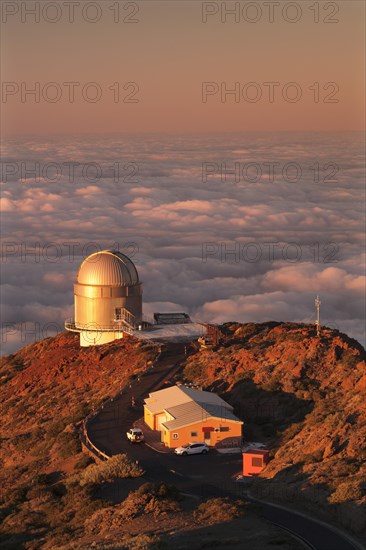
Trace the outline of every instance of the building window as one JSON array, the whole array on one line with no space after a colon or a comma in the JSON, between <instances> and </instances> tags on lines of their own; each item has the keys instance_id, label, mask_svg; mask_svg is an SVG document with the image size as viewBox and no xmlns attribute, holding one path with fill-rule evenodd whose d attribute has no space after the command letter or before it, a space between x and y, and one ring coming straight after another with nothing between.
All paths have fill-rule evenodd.
<instances>
[{"instance_id":1,"label":"building window","mask_svg":"<svg viewBox=\"0 0 366 550\"><path fill-rule=\"evenodd\" d=\"M178 439L179 435L178 433L173 433L172 435L173 439Z\"/></svg>"},{"instance_id":2,"label":"building window","mask_svg":"<svg viewBox=\"0 0 366 550\"><path fill-rule=\"evenodd\" d=\"M252 466L257 467L262 467L263 463L262 465L262 458L254 457L252 459Z\"/></svg>"},{"instance_id":3,"label":"building window","mask_svg":"<svg viewBox=\"0 0 366 550\"><path fill-rule=\"evenodd\" d=\"M197 432L191 432L191 437L197 437L198 433L197 435Z\"/></svg>"}]
</instances>

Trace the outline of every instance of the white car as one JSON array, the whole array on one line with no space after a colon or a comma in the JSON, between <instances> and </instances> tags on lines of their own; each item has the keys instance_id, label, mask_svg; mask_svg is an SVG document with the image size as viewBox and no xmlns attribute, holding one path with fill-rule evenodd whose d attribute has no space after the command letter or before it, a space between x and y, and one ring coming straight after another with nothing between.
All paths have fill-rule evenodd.
<instances>
[{"instance_id":1,"label":"white car","mask_svg":"<svg viewBox=\"0 0 366 550\"><path fill-rule=\"evenodd\" d=\"M200 454L204 454L208 453L209 449L208 445L205 443L190 443L187 445L183 446L176 448L175 447L174 453L180 455Z\"/></svg>"},{"instance_id":2,"label":"white car","mask_svg":"<svg viewBox=\"0 0 366 550\"><path fill-rule=\"evenodd\" d=\"M137 428L131 428L126 434L127 438L129 439L131 443L136 442L141 442L144 440L144 436L143 431Z\"/></svg>"}]
</instances>

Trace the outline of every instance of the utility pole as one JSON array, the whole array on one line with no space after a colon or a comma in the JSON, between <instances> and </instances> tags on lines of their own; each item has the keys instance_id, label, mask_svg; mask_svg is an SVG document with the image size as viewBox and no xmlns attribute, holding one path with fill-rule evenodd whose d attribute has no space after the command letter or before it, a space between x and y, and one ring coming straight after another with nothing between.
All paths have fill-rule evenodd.
<instances>
[{"instance_id":1,"label":"utility pole","mask_svg":"<svg viewBox=\"0 0 366 550\"><path fill-rule=\"evenodd\" d=\"M321 302L319 298L319 296L317 296L315 300L316 314L316 320L315 325L316 323L316 329L317 337L321 336L320 335L320 308Z\"/></svg>"}]
</instances>

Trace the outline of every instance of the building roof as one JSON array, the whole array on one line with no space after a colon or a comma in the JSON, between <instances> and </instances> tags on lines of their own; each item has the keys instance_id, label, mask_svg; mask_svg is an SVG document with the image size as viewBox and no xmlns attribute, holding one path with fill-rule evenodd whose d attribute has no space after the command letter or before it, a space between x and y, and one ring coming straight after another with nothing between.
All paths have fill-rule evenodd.
<instances>
[{"instance_id":1,"label":"building roof","mask_svg":"<svg viewBox=\"0 0 366 550\"><path fill-rule=\"evenodd\" d=\"M187 313L181 312L164 313L154 312L154 318L157 324L160 325L168 324L169 325L174 324L172 325L179 324L186 324L191 323L191 319Z\"/></svg>"},{"instance_id":2,"label":"building roof","mask_svg":"<svg viewBox=\"0 0 366 550\"><path fill-rule=\"evenodd\" d=\"M243 454L250 455L265 455L269 453L269 450L263 449L250 449L252 450L247 450L243 452Z\"/></svg>"},{"instance_id":3,"label":"building roof","mask_svg":"<svg viewBox=\"0 0 366 550\"><path fill-rule=\"evenodd\" d=\"M197 390L197 389L185 386L183 384L173 386L150 393L148 398L145 399L145 404L148 410L152 413L157 413L171 407L193 401L201 403L209 403L224 407L231 410L234 408L227 403L216 394L210 392Z\"/></svg>"},{"instance_id":4,"label":"building roof","mask_svg":"<svg viewBox=\"0 0 366 550\"><path fill-rule=\"evenodd\" d=\"M145 406L150 412L154 414L165 411L174 418L166 421L162 424L166 429L171 430L206 420L210 418L220 418L223 422L228 420L243 423L233 413L233 407L226 402L214 393L203 391L182 385L176 385L165 389L150 393L148 398L145 401Z\"/></svg>"},{"instance_id":5,"label":"building roof","mask_svg":"<svg viewBox=\"0 0 366 550\"><path fill-rule=\"evenodd\" d=\"M145 399L145 404L148 410L152 413L157 413L163 411L165 408L184 403L190 400L188 396L183 392L181 390L179 386L172 386L161 390L150 393L148 398Z\"/></svg>"},{"instance_id":6,"label":"building roof","mask_svg":"<svg viewBox=\"0 0 366 550\"><path fill-rule=\"evenodd\" d=\"M191 387L181 386L182 389L189 397L197 402L204 403L210 403L225 407L231 410L233 409L233 407L216 394L211 392L199 390Z\"/></svg>"},{"instance_id":7,"label":"building roof","mask_svg":"<svg viewBox=\"0 0 366 550\"><path fill-rule=\"evenodd\" d=\"M90 255L84 260L79 269L76 281L80 284L90 285L125 286L139 284L139 277L135 266L131 260L123 254L117 251L107 250L103 250Z\"/></svg>"},{"instance_id":8,"label":"building roof","mask_svg":"<svg viewBox=\"0 0 366 550\"><path fill-rule=\"evenodd\" d=\"M164 410L174 417L174 419L166 421L162 424L167 430L172 430L199 422L204 422L211 418L220 418L224 422L228 420L231 421L242 423L232 412L233 411L224 406L211 403L199 403L194 401L190 401Z\"/></svg>"}]
</instances>

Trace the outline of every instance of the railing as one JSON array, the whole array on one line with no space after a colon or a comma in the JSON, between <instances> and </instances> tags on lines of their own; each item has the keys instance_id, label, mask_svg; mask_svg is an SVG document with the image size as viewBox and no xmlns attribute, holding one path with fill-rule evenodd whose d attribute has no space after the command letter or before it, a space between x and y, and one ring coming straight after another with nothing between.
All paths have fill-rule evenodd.
<instances>
[{"instance_id":1,"label":"railing","mask_svg":"<svg viewBox=\"0 0 366 550\"><path fill-rule=\"evenodd\" d=\"M102 458L107 461L111 456L104 452L95 445L90 439L88 433L88 422L92 419L96 417L104 407L107 404L114 401L117 397L119 397L123 394L123 390L121 389L112 397L107 399L102 403L98 409L91 411L83 421L80 433L81 438L84 438L87 448L94 453L97 457ZM152 364L152 366L159 361L162 353L160 350L160 345L156 345L159 350Z\"/></svg>"},{"instance_id":2,"label":"railing","mask_svg":"<svg viewBox=\"0 0 366 550\"><path fill-rule=\"evenodd\" d=\"M142 318L142 322L145 323L152 325L154 325L156 324L155 319L151 316L143 315Z\"/></svg>"},{"instance_id":3,"label":"railing","mask_svg":"<svg viewBox=\"0 0 366 550\"><path fill-rule=\"evenodd\" d=\"M81 330L77 328L74 321L72 320L65 320L65 321L64 325L67 330L72 331L78 331Z\"/></svg>"},{"instance_id":4,"label":"railing","mask_svg":"<svg viewBox=\"0 0 366 550\"><path fill-rule=\"evenodd\" d=\"M136 318L130 311L125 308L116 308L119 310L118 314L116 310L114 317L114 321L121 322L125 322L129 324L130 326L134 326Z\"/></svg>"},{"instance_id":5,"label":"railing","mask_svg":"<svg viewBox=\"0 0 366 550\"><path fill-rule=\"evenodd\" d=\"M111 325L102 325L95 323L90 323L82 325L83 324L76 324L73 319L69 319L65 321L64 325L67 330L77 332L128 332L129 334L133 334L133 328L123 324L123 328L119 325L115 324Z\"/></svg>"},{"instance_id":6,"label":"railing","mask_svg":"<svg viewBox=\"0 0 366 550\"><path fill-rule=\"evenodd\" d=\"M87 421L86 418L83 422L82 427L82 434L85 440L86 446L87 448L93 452L100 458L107 460L111 457L110 456L99 449L93 444L88 435L87 430Z\"/></svg>"}]
</instances>

